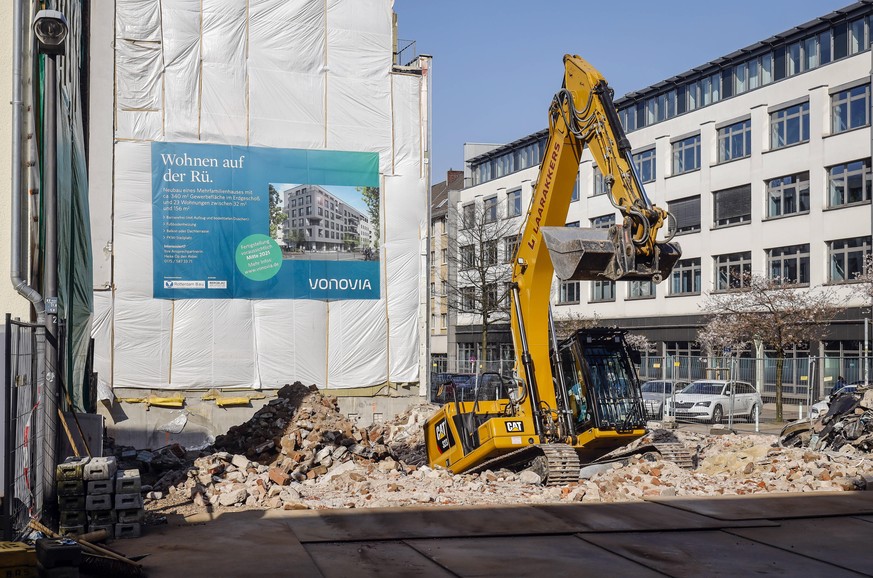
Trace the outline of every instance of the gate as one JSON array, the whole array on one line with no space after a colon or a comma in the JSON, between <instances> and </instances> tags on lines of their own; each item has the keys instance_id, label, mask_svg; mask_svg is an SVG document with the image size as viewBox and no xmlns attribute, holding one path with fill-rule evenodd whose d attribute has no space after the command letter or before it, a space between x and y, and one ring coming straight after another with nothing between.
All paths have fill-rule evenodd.
<instances>
[{"instance_id":1,"label":"gate","mask_svg":"<svg viewBox=\"0 0 873 578\"><path fill-rule=\"evenodd\" d=\"M5 342L4 391L5 413L3 466L3 531L6 540L15 540L25 530L30 518L42 518L47 499L53 495L55 451L57 432L57 402L54 395L47 395L42 372L44 352L44 327L12 319L7 312L5 322Z\"/></svg>"}]
</instances>

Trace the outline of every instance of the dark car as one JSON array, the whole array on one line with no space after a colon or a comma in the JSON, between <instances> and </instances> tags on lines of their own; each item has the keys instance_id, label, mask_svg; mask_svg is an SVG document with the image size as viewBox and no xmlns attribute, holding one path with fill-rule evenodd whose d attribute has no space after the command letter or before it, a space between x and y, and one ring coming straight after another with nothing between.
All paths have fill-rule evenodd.
<instances>
[{"instance_id":1,"label":"dark car","mask_svg":"<svg viewBox=\"0 0 873 578\"><path fill-rule=\"evenodd\" d=\"M437 373L432 375L431 384L431 402L440 404L457 401L459 402L479 400L499 399L508 396L513 383L495 373L484 373L479 375L470 373Z\"/></svg>"}]
</instances>

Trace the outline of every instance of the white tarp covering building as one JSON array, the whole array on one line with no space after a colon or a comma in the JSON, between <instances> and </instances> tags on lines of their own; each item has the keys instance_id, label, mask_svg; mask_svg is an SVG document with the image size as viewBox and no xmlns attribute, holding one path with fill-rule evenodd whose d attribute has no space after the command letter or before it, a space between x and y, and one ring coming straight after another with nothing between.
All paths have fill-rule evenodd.
<instances>
[{"instance_id":1,"label":"white tarp covering building","mask_svg":"<svg viewBox=\"0 0 873 578\"><path fill-rule=\"evenodd\" d=\"M421 318L427 234L429 59L421 56L411 67L395 67L392 0L116 0L114 16L95 13L92 25L91 198L95 298L94 307L95 368L102 397L122 387L157 390L272 389L297 380L329 389L372 388L388 383L419 382L423 354ZM348 254L292 255L272 252L265 201L267 186L342 185L346 191L378 190L378 258L359 262L351 249ZM345 271L344 259L364 276L370 292L363 300L354 297L355 280L323 281L338 293L308 293L290 289L292 282L316 288L313 271ZM263 267L246 269L239 259L259 257L258 244L244 244L251 234L266 248ZM211 181L202 181L203 164L212 169ZM318 227L317 215L306 215L307 225ZM206 261L217 264L221 274L209 273ZM185 207L167 207L177 194ZM100 98L115 109L99 109ZM246 167L227 166L244 158ZM262 279L264 267L276 276Z\"/></svg>"}]
</instances>

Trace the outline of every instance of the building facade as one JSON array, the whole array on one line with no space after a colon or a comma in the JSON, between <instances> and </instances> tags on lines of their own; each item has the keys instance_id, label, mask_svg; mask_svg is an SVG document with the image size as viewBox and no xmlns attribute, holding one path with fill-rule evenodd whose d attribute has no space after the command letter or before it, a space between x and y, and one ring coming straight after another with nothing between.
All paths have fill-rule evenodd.
<instances>
[{"instance_id":1,"label":"building facade","mask_svg":"<svg viewBox=\"0 0 873 578\"><path fill-rule=\"evenodd\" d=\"M311 251L361 251L374 248L370 224L367 216L323 187L316 185L300 185L283 191L285 212L288 216L282 228L286 246Z\"/></svg>"},{"instance_id":2,"label":"building facade","mask_svg":"<svg viewBox=\"0 0 873 578\"><path fill-rule=\"evenodd\" d=\"M873 33L873 5L862 1L615 100L633 148L633 162L651 200L675 216L674 231L683 253L671 277L658 285L646 282L570 282L553 284L553 309L556 317L596 318L599 324L620 326L644 335L657 345L657 355L698 356L697 333L705 321L699 306L707 295L737 289L744 273L783 278L800 288L829 287L845 300L846 307L831 325L825 341L794 352L798 357L823 356L843 360L824 368L828 374L846 370L844 360L862 357L865 346L864 302L853 282L871 248L871 217L870 44ZM482 154L465 157L470 185L462 191L459 205L495 202L501 217L521 221L516 198L528 207L547 135L544 130ZM607 197L602 177L587 149L580 164L577 185L567 218L567 226L598 227L614 224L617 213ZM461 316L458 329L458 360L476 354L477 327ZM508 328L495 332L489 343L512 342ZM512 239L502 241L503 258L511 259Z\"/></svg>"}]
</instances>

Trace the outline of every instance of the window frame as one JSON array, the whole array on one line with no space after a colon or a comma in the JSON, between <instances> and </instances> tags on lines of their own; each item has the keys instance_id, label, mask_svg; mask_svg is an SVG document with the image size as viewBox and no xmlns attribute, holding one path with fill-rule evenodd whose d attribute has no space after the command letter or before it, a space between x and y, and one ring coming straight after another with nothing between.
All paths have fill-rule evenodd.
<instances>
[{"instance_id":1,"label":"window frame","mask_svg":"<svg viewBox=\"0 0 873 578\"><path fill-rule=\"evenodd\" d=\"M702 282L701 275L701 257L693 258L681 259L676 262L670 277L670 296L687 296L700 295ZM683 288L690 284L690 290L686 291Z\"/></svg>"},{"instance_id":2,"label":"window frame","mask_svg":"<svg viewBox=\"0 0 873 578\"><path fill-rule=\"evenodd\" d=\"M751 119L749 118L722 127L717 130L718 154L718 163L725 163L751 156ZM741 147L742 151L737 154L732 154Z\"/></svg>"},{"instance_id":3,"label":"window frame","mask_svg":"<svg viewBox=\"0 0 873 578\"><path fill-rule=\"evenodd\" d=\"M873 187L873 174L869 157L866 158L828 167L826 171L827 177L827 194L828 208L832 209L858 205L870 201ZM861 190L860 199L850 200L852 190L851 186L853 177L857 178L860 174ZM841 202L834 202L838 192L841 198ZM835 177L835 169L841 169L839 177ZM853 166L860 163L859 169Z\"/></svg>"},{"instance_id":4,"label":"window frame","mask_svg":"<svg viewBox=\"0 0 873 578\"><path fill-rule=\"evenodd\" d=\"M766 267L767 275L770 280L781 280L782 284L793 286L805 286L810 284L810 245L807 243L766 249ZM789 273L784 275L786 268L797 271L797 278L792 278ZM779 274L775 274L774 267L777 263L779 267Z\"/></svg>"},{"instance_id":5,"label":"window frame","mask_svg":"<svg viewBox=\"0 0 873 578\"><path fill-rule=\"evenodd\" d=\"M804 102L796 103L771 111L769 120L770 134L770 150L777 150L809 142L810 136L810 104L808 98ZM795 127L797 134L797 139L789 139Z\"/></svg>"},{"instance_id":6,"label":"window frame","mask_svg":"<svg viewBox=\"0 0 873 578\"><path fill-rule=\"evenodd\" d=\"M517 188L512 190L507 191L507 211L506 217L509 218L521 216L522 211L521 188Z\"/></svg>"},{"instance_id":7,"label":"window frame","mask_svg":"<svg viewBox=\"0 0 873 578\"><path fill-rule=\"evenodd\" d=\"M772 178L765 181L766 191L766 214L768 219L779 218L810 213L810 179L809 170L798 173ZM792 190L794 196L793 201L796 207L794 211L785 211L786 199L791 199ZM774 211L774 207L778 205L778 212ZM778 197L778 203L774 199Z\"/></svg>"},{"instance_id":8,"label":"window frame","mask_svg":"<svg viewBox=\"0 0 873 578\"><path fill-rule=\"evenodd\" d=\"M716 292L726 292L738 290L749 287L751 278L752 266L752 256L751 251L746 251L713 256L713 267L715 276L714 283ZM739 283L733 280L739 280Z\"/></svg>"},{"instance_id":9,"label":"window frame","mask_svg":"<svg viewBox=\"0 0 873 578\"><path fill-rule=\"evenodd\" d=\"M641 151L632 155L632 161L639 177L641 183L648 183L656 181L657 177L657 169L656 164L657 160L655 146Z\"/></svg>"},{"instance_id":10,"label":"window frame","mask_svg":"<svg viewBox=\"0 0 873 578\"><path fill-rule=\"evenodd\" d=\"M688 137L677 140L671 143L672 159L672 175L675 176L699 170L701 167L701 136L699 133Z\"/></svg>"},{"instance_id":11,"label":"window frame","mask_svg":"<svg viewBox=\"0 0 873 578\"><path fill-rule=\"evenodd\" d=\"M859 128L870 126L870 109L871 97L870 82L865 83L842 89L839 89L831 94L831 134L838 134ZM859 124L853 123L854 113L859 110L863 111L863 122ZM837 112L842 107L845 114L843 119L842 111ZM842 125L838 125L839 120L843 121Z\"/></svg>"},{"instance_id":12,"label":"window frame","mask_svg":"<svg viewBox=\"0 0 873 578\"><path fill-rule=\"evenodd\" d=\"M866 256L871 254L872 247L870 236L842 239L838 239L826 242L828 259L828 284L844 284L856 281L858 276L864 272L864 265ZM843 273L841 279L836 279L834 274L838 264L834 261L836 257L841 257ZM858 267L851 267L847 264L854 260ZM842 246L836 247L839 242ZM858 244L850 244L854 241Z\"/></svg>"}]
</instances>

